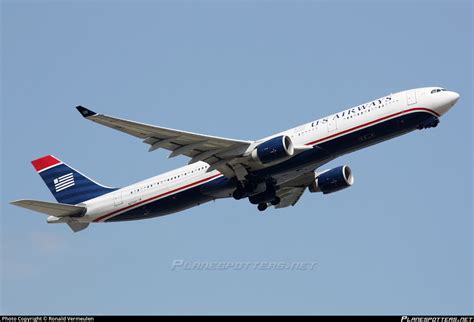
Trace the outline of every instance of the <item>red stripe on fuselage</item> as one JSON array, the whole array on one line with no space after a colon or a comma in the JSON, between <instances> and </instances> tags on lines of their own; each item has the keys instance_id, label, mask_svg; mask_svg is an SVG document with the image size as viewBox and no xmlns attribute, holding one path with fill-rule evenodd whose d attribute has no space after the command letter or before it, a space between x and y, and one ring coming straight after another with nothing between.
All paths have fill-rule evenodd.
<instances>
[{"instance_id":1,"label":"red stripe on fuselage","mask_svg":"<svg viewBox=\"0 0 474 322\"><path fill-rule=\"evenodd\" d=\"M185 189L199 184L217 177L221 176L223 175L219 173L208 178L203 179L193 183L175 189L158 195L139 202L129 206L123 208L102 216L94 220L94 222L98 222L104 219L107 217L111 217L114 215L118 214L118 213L128 209L135 208L140 205L144 204L165 196Z\"/></svg>"},{"instance_id":2,"label":"red stripe on fuselage","mask_svg":"<svg viewBox=\"0 0 474 322\"><path fill-rule=\"evenodd\" d=\"M434 111L430 109L424 108L414 108L395 113L375 120L362 124L346 130L339 132L323 138L304 144L307 145L313 145L320 142L340 135L348 133L373 124L399 115L415 111L423 111L431 113L438 117L440 117L440 115Z\"/></svg>"},{"instance_id":3,"label":"red stripe on fuselage","mask_svg":"<svg viewBox=\"0 0 474 322\"><path fill-rule=\"evenodd\" d=\"M45 156L36 160L31 161L32 165L33 165L37 172L39 172L45 169L61 163L62 162L51 155L47 155L49 156Z\"/></svg>"}]
</instances>

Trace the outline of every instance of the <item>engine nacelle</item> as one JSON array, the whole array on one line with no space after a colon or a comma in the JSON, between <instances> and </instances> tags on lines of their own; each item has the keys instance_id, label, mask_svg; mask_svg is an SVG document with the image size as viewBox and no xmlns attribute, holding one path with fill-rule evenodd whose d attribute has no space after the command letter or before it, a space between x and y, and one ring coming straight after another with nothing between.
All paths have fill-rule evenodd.
<instances>
[{"instance_id":1,"label":"engine nacelle","mask_svg":"<svg viewBox=\"0 0 474 322\"><path fill-rule=\"evenodd\" d=\"M315 181L309 187L309 192L322 192L325 194L332 193L346 188L351 186L354 182L354 178L352 174L352 171L348 165L344 165L332 169L322 173L316 177Z\"/></svg>"},{"instance_id":2,"label":"engine nacelle","mask_svg":"<svg viewBox=\"0 0 474 322\"><path fill-rule=\"evenodd\" d=\"M254 161L257 161L263 164L269 163L280 160L293 155L294 153L294 146L292 141L290 137L285 135L273 138L260 144L252 151L251 156Z\"/></svg>"}]
</instances>

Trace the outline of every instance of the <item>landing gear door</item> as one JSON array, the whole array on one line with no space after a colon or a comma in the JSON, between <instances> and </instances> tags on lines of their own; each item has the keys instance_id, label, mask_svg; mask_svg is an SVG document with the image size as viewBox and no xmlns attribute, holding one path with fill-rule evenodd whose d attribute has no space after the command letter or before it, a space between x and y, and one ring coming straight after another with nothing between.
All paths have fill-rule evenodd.
<instances>
[{"instance_id":1,"label":"landing gear door","mask_svg":"<svg viewBox=\"0 0 474 322\"><path fill-rule=\"evenodd\" d=\"M409 106L413 105L417 103L416 92L417 91L413 90L411 91L407 91L406 93L407 101L407 105Z\"/></svg>"}]
</instances>

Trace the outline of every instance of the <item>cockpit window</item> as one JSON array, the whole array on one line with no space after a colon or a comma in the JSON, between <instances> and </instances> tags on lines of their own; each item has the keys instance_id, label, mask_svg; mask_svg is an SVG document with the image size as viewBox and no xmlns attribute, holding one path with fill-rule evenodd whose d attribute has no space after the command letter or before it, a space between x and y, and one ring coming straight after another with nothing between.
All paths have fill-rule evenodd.
<instances>
[{"instance_id":1,"label":"cockpit window","mask_svg":"<svg viewBox=\"0 0 474 322\"><path fill-rule=\"evenodd\" d=\"M445 91L447 90L443 88L439 88L437 89L433 89L431 92L431 94L436 93L443 91Z\"/></svg>"}]
</instances>

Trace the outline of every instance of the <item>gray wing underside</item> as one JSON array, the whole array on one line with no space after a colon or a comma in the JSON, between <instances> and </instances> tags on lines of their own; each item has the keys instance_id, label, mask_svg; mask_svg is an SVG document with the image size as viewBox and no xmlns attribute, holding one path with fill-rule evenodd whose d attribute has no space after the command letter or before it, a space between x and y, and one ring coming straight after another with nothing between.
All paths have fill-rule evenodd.
<instances>
[{"instance_id":1,"label":"gray wing underside","mask_svg":"<svg viewBox=\"0 0 474 322\"><path fill-rule=\"evenodd\" d=\"M313 183L315 179L315 174L313 170L309 172L305 173L298 177L292 180L287 182L278 188L276 194L281 200L279 204L274 207L277 209L283 208L293 206L299 201L303 194L306 188Z\"/></svg>"},{"instance_id":2,"label":"gray wing underside","mask_svg":"<svg viewBox=\"0 0 474 322\"><path fill-rule=\"evenodd\" d=\"M285 208L290 206L294 206L299 200L303 194L306 188L307 187L287 187L289 188L284 188L280 189L277 193L277 195L281 200L279 204L275 206L276 209Z\"/></svg>"}]
</instances>

